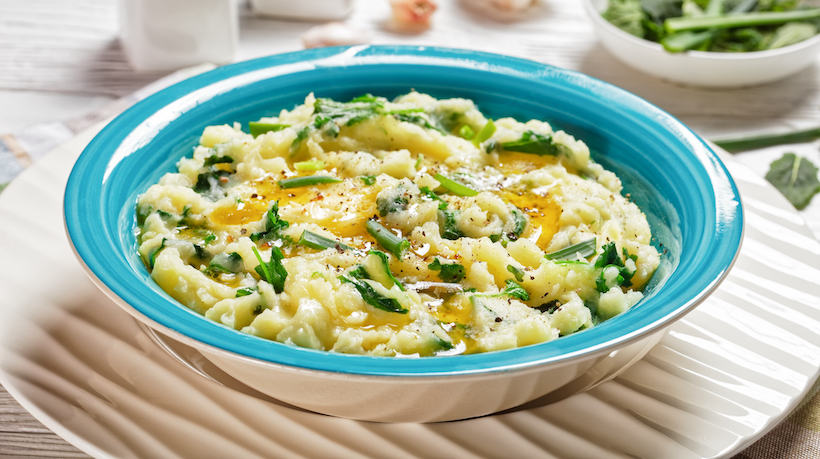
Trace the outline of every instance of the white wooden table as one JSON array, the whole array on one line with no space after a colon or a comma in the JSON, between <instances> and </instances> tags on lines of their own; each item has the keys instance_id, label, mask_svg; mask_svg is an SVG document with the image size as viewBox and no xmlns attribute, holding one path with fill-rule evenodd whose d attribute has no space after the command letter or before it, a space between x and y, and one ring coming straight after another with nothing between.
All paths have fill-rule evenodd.
<instances>
[{"instance_id":1,"label":"white wooden table","mask_svg":"<svg viewBox=\"0 0 820 459\"><path fill-rule=\"evenodd\" d=\"M390 13L387 0L359 0L349 23L369 31L377 43L423 44L464 48L508 54L580 71L614 84L636 94L661 107L707 138L739 133L774 131L820 125L820 65L815 65L800 74L774 84L754 88L730 90L709 90L679 87L639 73L615 60L598 44L579 2L563 0L543 0L523 21L504 23L478 15L455 0L441 0L431 29L418 35L404 35L387 32L382 25ZM116 0L0 0L0 134L36 123L57 120L86 112L157 79L162 73L138 74L129 69L117 40ZM86 457L84 454L45 428L0 388L0 457ZM300 35L315 24L254 18L243 7L238 60L301 49ZM762 175L768 170L768 164L786 151L794 151L820 164L820 155L816 144L774 148L735 156ZM803 213L816 235L820 233L820 198Z\"/></svg>"}]
</instances>

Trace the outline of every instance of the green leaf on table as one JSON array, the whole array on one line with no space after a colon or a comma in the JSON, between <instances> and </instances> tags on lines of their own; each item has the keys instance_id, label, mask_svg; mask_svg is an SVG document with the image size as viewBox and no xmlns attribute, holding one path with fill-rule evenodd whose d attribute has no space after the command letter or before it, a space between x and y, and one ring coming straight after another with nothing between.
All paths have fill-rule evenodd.
<instances>
[{"instance_id":1,"label":"green leaf on table","mask_svg":"<svg viewBox=\"0 0 820 459\"><path fill-rule=\"evenodd\" d=\"M787 153L771 164L770 169L765 178L781 192L798 210L805 208L809 203L814 195L820 192L820 181L818 181L818 168L807 159L797 156L793 153Z\"/></svg>"}]
</instances>

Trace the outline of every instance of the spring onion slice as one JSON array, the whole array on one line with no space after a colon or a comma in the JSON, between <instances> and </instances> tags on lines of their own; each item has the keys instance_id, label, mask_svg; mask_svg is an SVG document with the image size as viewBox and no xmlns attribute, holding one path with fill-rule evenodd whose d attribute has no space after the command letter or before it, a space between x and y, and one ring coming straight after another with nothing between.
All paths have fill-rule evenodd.
<instances>
[{"instance_id":1,"label":"spring onion slice","mask_svg":"<svg viewBox=\"0 0 820 459\"><path fill-rule=\"evenodd\" d=\"M265 133L270 132L274 132L282 130L291 126L284 124L277 124L254 122L249 122L248 124L250 133L254 138Z\"/></svg>"},{"instance_id":2,"label":"spring onion slice","mask_svg":"<svg viewBox=\"0 0 820 459\"><path fill-rule=\"evenodd\" d=\"M301 187L321 184L338 183L342 182L342 179L324 175L312 175L308 176L296 177L279 180L278 183L282 189Z\"/></svg>"},{"instance_id":3,"label":"spring onion slice","mask_svg":"<svg viewBox=\"0 0 820 459\"><path fill-rule=\"evenodd\" d=\"M795 21L809 21L820 17L820 8L812 9L785 11L752 12L727 15L691 17L679 17L666 19L664 25L667 32L672 33L691 30L714 29L720 29L774 25Z\"/></svg>"},{"instance_id":4,"label":"spring onion slice","mask_svg":"<svg viewBox=\"0 0 820 459\"><path fill-rule=\"evenodd\" d=\"M476 196L478 192L461 184L454 181L450 179L445 177L438 173L436 173L434 177L436 180L440 182L442 187L455 194L463 196Z\"/></svg>"},{"instance_id":5,"label":"spring onion slice","mask_svg":"<svg viewBox=\"0 0 820 459\"><path fill-rule=\"evenodd\" d=\"M298 242L296 242L300 245L306 246L318 250L324 250L330 248L339 248L343 250L350 250L353 248L345 244L306 230L302 232L302 233Z\"/></svg>"},{"instance_id":6,"label":"spring onion slice","mask_svg":"<svg viewBox=\"0 0 820 459\"><path fill-rule=\"evenodd\" d=\"M294 168L298 171L315 171L324 169L325 165L324 161L316 159L312 159L308 161L296 162L294 164Z\"/></svg>"},{"instance_id":7,"label":"spring onion slice","mask_svg":"<svg viewBox=\"0 0 820 459\"><path fill-rule=\"evenodd\" d=\"M754 136L720 139L712 139L713 142L722 148L730 152L737 152L756 149L783 144L799 143L810 142L820 137L820 127L806 130L795 131L778 134L767 134Z\"/></svg>"},{"instance_id":8,"label":"spring onion slice","mask_svg":"<svg viewBox=\"0 0 820 459\"><path fill-rule=\"evenodd\" d=\"M398 258L401 258L403 254L410 246L409 241L394 234L375 220L366 220L365 225L368 233L372 235L380 245L393 254Z\"/></svg>"},{"instance_id":9,"label":"spring onion slice","mask_svg":"<svg viewBox=\"0 0 820 459\"><path fill-rule=\"evenodd\" d=\"M477 147L482 143L486 141L496 132L496 127L491 118L484 126L472 139L472 143Z\"/></svg>"},{"instance_id":10,"label":"spring onion slice","mask_svg":"<svg viewBox=\"0 0 820 459\"><path fill-rule=\"evenodd\" d=\"M595 254L596 250L596 237L567 247L547 254L544 257L550 260L566 260L574 258L579 253L582 258L587 258Z\"/></svg>"}]
</instances>

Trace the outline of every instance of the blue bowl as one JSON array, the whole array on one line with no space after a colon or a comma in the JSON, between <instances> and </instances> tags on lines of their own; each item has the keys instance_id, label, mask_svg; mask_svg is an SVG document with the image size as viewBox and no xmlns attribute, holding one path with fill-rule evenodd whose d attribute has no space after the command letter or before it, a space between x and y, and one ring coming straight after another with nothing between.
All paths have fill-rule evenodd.
<instances>
[{"instance_id":1,"label":"blue bowl","mask_svg":"<svg viewBox=\"0 0 820 459\"><path fill-rule=\"evenodd\" d=\"M708 296L726 275L739 251L743 222L739 195L730 175L709 146L676 119L630 93L581 74L530 61L479 52L426 47L360 46L349 48L324 48L273 56L226 66L170 87L142 101L112 121L85 149L71 173L65 195L65 222L72 245L94 281L129 312L155 328L242 357L299 368L357 375L392 376L442 376L497 372L561 362L618 348L659 330L679 318ZM644 299L627 312L586 331L541 344L481 354L413 359L402 359L340 354L306 349L254 337L209 320L178 303L156 285L137 254L135 210L136 197L173 168L180 157L190 155L206 125L252 121L303 102L306 93L346 100L367 92L390 98L414 89L438 97L464 97L474 100L489 118L542 119L588 143L595 160L622 177L625 190L647 215L657 247L663 253L661 266L646 289Z\"/></svg>"}]
</instances>

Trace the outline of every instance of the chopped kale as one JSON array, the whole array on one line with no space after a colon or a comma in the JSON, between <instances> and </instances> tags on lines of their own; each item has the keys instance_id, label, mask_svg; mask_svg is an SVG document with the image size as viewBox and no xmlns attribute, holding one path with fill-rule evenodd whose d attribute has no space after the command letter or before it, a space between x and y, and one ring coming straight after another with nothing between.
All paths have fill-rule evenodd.
<instances>
[{"instance_id":1,"label":"chopped kale","mask_svg":"<svg viewBox=\"0 0 820 459\"><path fill-rule=\"evenodd\" d=\"M438 207L439 210L445 210L448 206L448 202L435 193L426 186L420 188L423 197L425 197L431 200L437 201L439 202Z\"/></svg>"},{"instance_id":2,"label":"chopped kale","mask_svg":"<svg viewBox=\"0 0 820 459\"><path fill-rule=\"evenodd\" d=\"M553 142L552 136L539 134L532 131L527 131L522 134L522 138L517 141L502 143L501 145L504 150L518 152L540 155L549 155L553 156L558 155L561 151L561 147Z\"/></svg>"},{"instance_id":3,"label":"chopped kale","mask_svg":"<svg viewBox=\"0 0 820 459\"><path fill-rule=\"evenodd\" d=\"M305 126L297 132L296 138L293 141L289 149L291 155L295 155L300 150L302 143L308 136L311 130L311 126Z\"/></svg>"},{"instance_id":4,"label":"chopped kale","mask_svg":"<svg viewBox=\"0 0 820 459\"><path fill-rule=\"evenodd\" d=\"M279 201L275 201L265 215L265 231L254 233L249 238L254 242L265 241L275 239L280 232L289 227L289 222L280 219L278 212L279 210Z\"/></svg>"},{"instance_id":5,"label":"chopped kale","mask_svg":"<svg viewBox=\"0 0 820 459\"><path fill-rule=\"evenodd\" d=\"M365 268L361 265L357 265L354 269L349 272L349 275L356 279L370 279L370 276Z\"/></svg>"},{"instance_id":6,"label":"chopped kale","mask_svg":"<svg viewBox=\"0 0 820 459\"><path fill-rule=\"evenodd\" d=\"M500 293L507 296L519 299L523 301L527 301L531 298L528 293L521 285L514 281L508 278L504 290Z\"/></svg>"},{"instance_id":7,"label":"chopped kale","mask_svg":"<svg viewBox=\"0 0 820 459\"><path fill-rule=\"evenodd\" d=\"M353 279L343 276L337 278L344 283L348 283L353 285L355 289L359 292L365 302L374 307L381 310L403 314L407 314L409 310L401 305L396 299L384 297L380 294L369 284L363 280Z\"/></svg>"},{"instance_id":8,"label":"chopped kale","mask_svg":"<svg viewBox=\"0 0 820 459\"><path fill-rule=\"evenodd\" d=\"M318 118L320 116L331 119L343 125L350 126L370 118L377 116L383 108L384 102L378 98L368 95L358 97L347 103L339 102L325 98L317 98L314 104L314 112Z\"/></svg>"},{"instance_id":9,"label":"chopped kale","mask_svg":"<svg viewBox=\"0 0 820 459\"><path fill-rule=\"evenodd\" d=\"M244 288L241 288L236 291L235 297L239 298L240 297L251 295L253 293L257 291L257 287L248 287Z\"/></svg>"},{"instance_id":10,"label":"chopped kale","mask_svg":"<svg viewBox=\"0 0 820 459\"><path fill-rule=\"evenodd\" d=\"M203 166L211 166L216 164L225 163L233 163L234 159L229 156L218 156L215 154L204 159Z\"/></svg>"},{"instance_id":11,"label":"chopped kale","mask_svg":"<svg viewBox=\"0 0 820 459\"><path fill-rule=\"evenodd\" d=\"M541 305L535 308L536 309L543 313L550 314L554 312L558 309L561 305L560 301L556 299Z\"/></svg>"},{"instance_id":12,"label":"chopped kale","mask_svg":"<svg viewBox=\"0 0 820 459\"><path fill-rule=\"evenodd\" d=\"M216 168L212 166L205 172L198 175L196 183L193 188L194 191L213 201L220 199L226 195L226 193L223 188L224 183L227 183L227 177L233 174L229 171Z\"/></svg>"},{"instance_id":13,"label":"chopped kale","mask_svg":"<svg viewBox=\"0 0 820 459\"><path fill-rule=\"evenodd\" d=\"M460 282L465 277L465 269L461 264L455 263L442 263L437 256L432 263L428 265L428 268L435 271L439 271L439 277L443 282L454 283Z\"/></svg>"},{"instance_id":14,"label":"chopped kale","mask_svg":"<svg viewBox=\"0 0 820 459\"><path fill-rule=\"evenodd\" d=\"M623 247L623 259L618 252L614 241L602 246L602 252L597 258L594 266L601 270L596 280L596 289L603 293L616 286L628 287L632 285L631 279L634 275L636 271L635 266L637 259L637 255L630 255L627 249Z\"/></svg>"},{"instance_id":15,"label":"chopped kale","mask_svg":"<svg viewBox=\"0 0 820 459\"><path fill-rule=\"evenodd\" d=\"M455 210L438 210L438 219L441 233L441 237L450 240L457 240L465 235L459 230L456 217L460 211Z\"/></svg>"},{"instance_id":16,"label":"chopped kale","mask_svg":"<svg viewBox=\"0 0 820 459\"><path fill-rule=\"evenodd\" d=\"M526 228L527 220L523 213L517 209L513 209L511 213L513 221L513 226L512 230L504 234L505 239L509 241L514 241L518 239L523 233Z\"/></svg>"},{"instance_id":17,"label":"chopped kale","mask_svg":"<svg viewBox=\"0 0 820 459\"><path fill-rule=\"evenodd\" d=\"M392 114L397 120L417 125L424 128L429 129L435 130L439 132L444 133L443 128L434 124L426 117L421 114L415 113L400 113L392 112Z\"/></svg>"},{"instance_id":18,"label":"chopped kale","mask_svg":"<svg viewBox=\"0 0 820 459\"><path fill-rule=\"evenodd\" d=\"M371 250L367 253L374 256L379 260L380 264L381 271L381 275L388 279L394 284L398 286L400 290L405 291L405 289L401 281L394 276L390 268L389 260L387 254L378 250Z\"/></svg>"},{"instance_id":19,"label":"chopped kale","mask_svg":"<svg viewBox=\"0 0 820 459\"><path fill-rule=\"evenodd\" d=\"M595 268L602 268L609 265L623 266L623 262L618 253L616 244L613 242L609 242L601 247L602 251L603 252L596 257Z\"/></svg>"},{"instance_id":20,"label":"chopped kale","mask_svg":"<svg viewBox=\"0 0 820 459\"><path fill-rule=\"evenodd\" d=\"M244 264L241 256L237 253L232 253L228 254L224 253L219 253L213 257L208 266L203 272L207 275L213 277L221 273L237 273L244 270Z\"/></svg>"},{"instance_id":21,"label":"chopped kale","mask_svg":"<svg viewBox=\"0 0 820 459\"><path fill-rule=\"evenodd\" d=\"M215 241L218 237L213 233L207 230L206 234L203 239L203 243L206 245L210 244L210 243Z\"/></svg>"},{"instance_id":22,"label":"chopped kale","mask_svg":"<svg viewBox=\"0 0 820 459\"><path fill-rule=\"evenodd\" d=\"M505 288L496 294L477 294L473 297L481 297L492 298L504 296L508 296L512 298L516 298L523 301L528 301L530 297L527 291L522 286L512 279L508 279L505 283Z\"/></svg>"},{"instance_id":23,"label":"chopped kale","mask_svg":"<svg viewBox=\"0 0 820 459\"><path fill-rule=\"evenodd\" d=\"M195 255L195 257L199 260L207 260L211 258L210 254L206 249L201 246L197 244L193 244Z\"/></svg>"},{"instance_id":24,"label":"chopped kale","mask_svg":"<svg viewBox=\"0 0 820 459\"><path fill-rule=\"evenodd\" d=\"M288 273L281 261L284 259L284 256L279 248L275 246L271 247L271 256L269 262L265 263L254 245L252 249L259 263L255 270L261 279L271 284L276 293L280 293L284 290L284 286Z\"/></svg>"},{"instance_id":25,"label":"chopped kale","mask_svg":"<svg viewBox=\"0 0 820 459\"><path fill-rule=\"evenodd\" d=\"M376 202L379 215L383 217L390 213L406 210L408 205L409 201L402 191L401 185L399 186L391 196L382 196L378 197Z\"/></svg>"},{"instance_id":26,"label":"chopped kale","mask_svg":"<svg viewBox=\"0 0 820 459\"><path fill-rule=\"evenodd\" d=\"M152 270L154 268L156 260L156 258L160 252L160 251L164 249L166 245L166 239L163 238L159 247L158 247L152 251L149 257L149 266Z\"/></svg>"}]
</instances>

